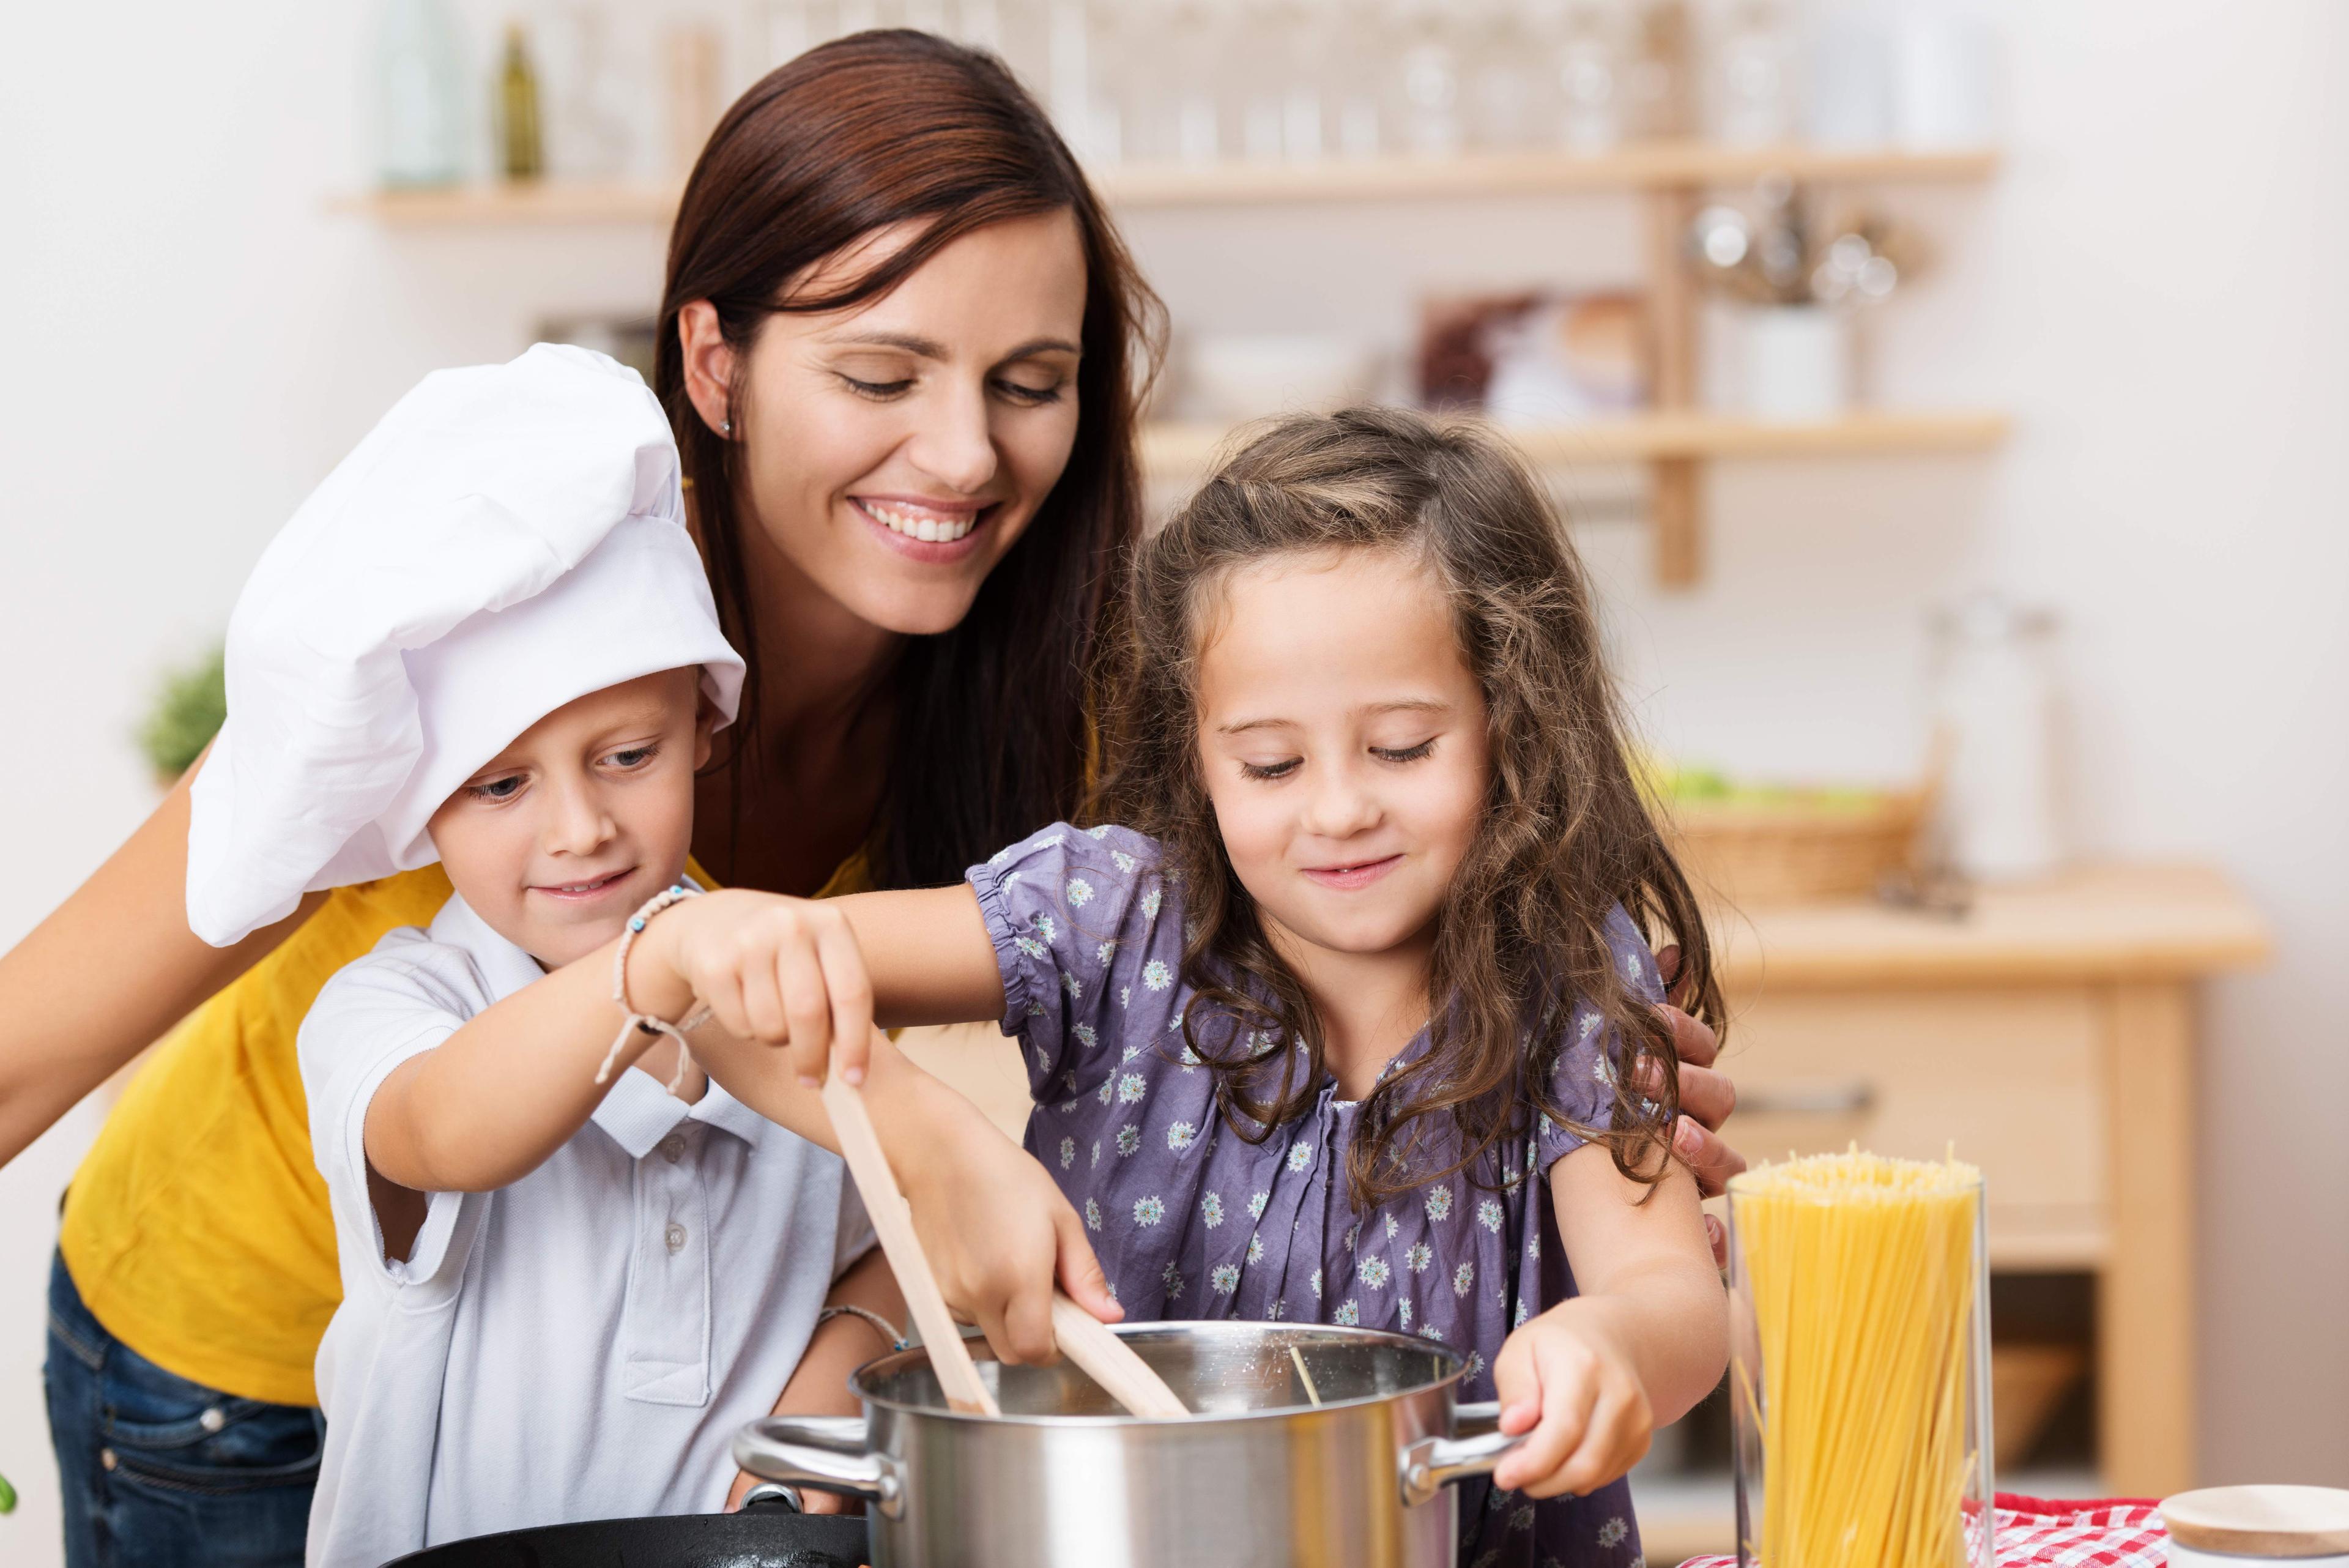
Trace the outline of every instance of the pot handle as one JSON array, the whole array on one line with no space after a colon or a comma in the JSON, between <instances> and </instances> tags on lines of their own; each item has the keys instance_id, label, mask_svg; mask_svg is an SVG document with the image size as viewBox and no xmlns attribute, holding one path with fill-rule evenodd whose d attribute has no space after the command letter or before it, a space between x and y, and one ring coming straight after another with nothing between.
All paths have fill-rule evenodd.
<instances>
[{"instance_id":1,"label":"pot handle","mask_svg":"<svg viewBox=\"0 0 2349 1568\"><path fill-rule=\"evenodd\" d=\"M863 1417L766 1417L741 1427L733 1439L732 1452L738 1467L766 1480L864 1499L886 1518L898 1518L903 1508L903 1489L897 1464L889 1457L868 1450Z\"/></svg>"},{"instance_id":2,"label":"pot handle","mask_svg":"<svg viewBox=\"0 0 2349 1568\"><path fill-rule=\"evenodd\" d=\"M1523 1435L1508 1436L1498 1431L1499 1405L1497 1401L1459 1405L1454 1411L1455 1427L1483 1428L1466 1436L1422 1438L1404 1450L1400 1468L1400 1490L1405 1507L1414 1507L1432 1500L1444 1485L1458 1480L1489 1474L1500 1459L1523 1441Z\"/></svg>"}]
</instances>

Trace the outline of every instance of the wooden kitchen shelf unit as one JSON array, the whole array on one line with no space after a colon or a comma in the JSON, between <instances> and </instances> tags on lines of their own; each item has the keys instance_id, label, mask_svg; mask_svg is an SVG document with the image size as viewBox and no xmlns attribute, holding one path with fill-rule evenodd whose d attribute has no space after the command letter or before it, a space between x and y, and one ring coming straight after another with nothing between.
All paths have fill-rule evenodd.
<instances>
[{"instance_id":1,"label":"wooden kitchen shelf unit","mask_svg":"<svg viewBox=\"0 0 2349 1568\"><path fill-rule=\"evenodd\" d=\"M1531 462L1545 468L1664 460L1773 459L1988 451L2003 441L2010 423L2002 413L1982 411L1921 413L1857 413L1821 421L1783 421L1691 410L1671 410L1555 426L1506 427L1502 431ZM1199 477L1232 432L1216 425L1161 422L1145 426L1140 441L1145 474L1154 479L1171 482Z\"/></svg>"},{"instance_id":2,"label":"wooden kitchen shelf unit","mask_svg":"<svg viewBox=\"0 0 2349 1568\"><path fill-rule=\"evenodd\" d=\"M1532 195L1742 184L1776 174L1805 183L1948 182L1981 180L1994 172L1999 156L1992 150L1930 151L1802 146L1725 147L1692 140L1630 143L1602 153L1537 152L1330 160L1295 163L1120 164L1093 171L1094 182L1113 204L1127 209L1249 203ZM367 192L337 200L336 210L366 214L389 225L426 227L600 223L667 223L674 211L679 187L657 182L550 182Z\"/></svg>"},{"instance_id":3,"label":"wooden kitchen shelf unit","mask_svg":"<svg viewBox=\"0 0 2349 1568\"><path fill-rule=\"evenodd\" d=\"M1718 971L1732 1019L1724 1064L1740 1088L1730 1136L1752 1158L1840 1149L1852 1140L1882 1154L1934 1158L1950 1147L1984 1169L1992 1269L2095 1275L2098 1464L2108 1492L2157 1497L2194 1485L2197 1361L2194 1190L2199 987L2211 977L2260 964L2271 948L2267 926L2240 890L2215 870L2188 866L2083 866L2028 886L1982 888L1961 919L1863 900L1713 913Z\"/></svg>"}]
</instances>

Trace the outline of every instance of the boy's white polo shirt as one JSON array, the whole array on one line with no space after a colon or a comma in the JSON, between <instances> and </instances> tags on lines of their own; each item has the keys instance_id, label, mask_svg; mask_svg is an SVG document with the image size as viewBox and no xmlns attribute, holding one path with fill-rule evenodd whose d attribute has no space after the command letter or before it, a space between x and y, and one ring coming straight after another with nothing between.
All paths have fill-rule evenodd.
<instances>
[{"instance_id":1,"label":"boy's white polo shirt","mask_svg":"<svg viewBox=\"0 0 2349 1568\"><path fill-rule=\"evenodd\" d=\"M427 930L398 929L327 983L299 1033L315 1158L329 1187L345 1296L320 1346L316 1377L327 1430L308 1538L311 1568L367 1567L451 1539L564 1521L717 1511L737 1473L729 1449L735 1428L769 1412L803 1351L831 1283L874 1240L839 1158L750 1111L712 1082L698 1105L686 1106L640 1069L623 1074L584 1127L527 1177L493 1193L434 1195L409 1261L386 1262L367 1188L363 1132L367 1105L389 1071L543 974L535 961L453 897Z\"/></svg>"}]
</instances>

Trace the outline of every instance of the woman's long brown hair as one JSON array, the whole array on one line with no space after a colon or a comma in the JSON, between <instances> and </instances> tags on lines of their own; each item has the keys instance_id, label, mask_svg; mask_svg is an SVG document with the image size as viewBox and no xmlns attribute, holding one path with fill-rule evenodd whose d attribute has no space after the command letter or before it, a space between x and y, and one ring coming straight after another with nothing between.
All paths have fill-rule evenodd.
<instances>
[{"instance_id":1,"label":"woman's long brown hair","mask_svg":"<svg viewBox=\"0 0 2349 1568\"><path fill-rule=\"evenodd\" d=\"M1138 551L1121 667L1102 719L1108 765L1093 814L1154 834L1185 894L1185 979L1199 994L1184 1016L1185 1042L1216 1075L1224 1116L1238 1135L1257 1139L1309 1111L1326 1068L1324 1034L1302 984L1277 953L1222 846L1198 761L1197 663L1212 597L1235 568L1283 553L1381 548L1423 562L1449 599L1461 645L1487 704L1492 775L1483 820L1439 911L1431 979L1431 1049L1371 1092L1348 1162L1352 1200L1362 1209L1461 1169L1488 1182L1537 1114L1609 1145L1619 1170L1646 1183L1661 1177L1679 1102L1671 1031L1615 968L1606 929L1619 906L1649 939L1678 941L1685 1005L1719 1030L1724 1022L1702 918L1635 781L1620 704L1604 659L1595 606L1578 558L1535 478L1493 437L1396 410L1356 410L1273 423L1230 458L1178 515ZM1609 1126L1583 1126L1551 1087L1576 1001L1587 1001L1619 1042ZM1446 1118L1459 1134L1450 1161L1423 1158ZM1303 1043L1304 1052L1268 1049L1265 1039Z\"/></svg>"},{"instance_id":2,"label":"woman's long brown hair","mask_svg":"<svg viewBox=\"0 0 2349 1568\"><path fill-rule=\"evenodd\" d=\"M688 398L677 320L686 304L708 299L740 368L763 321L776 311L825 312L880 297L957 237L1006 220L1066 209L1077 221L1087 266L1077 441L1062 475L1027 531L988 577L966 618L947 633L911 639L894 670L895 752L870 839L873 881L881 888L950 883L989 851L1078 806L1089 763L1088 694L1123 581L1115 565L1141 528L1142 493L1133 453L1137 402L1164 341L1164 316L1067 149L1036 103L994 57L916 31L861 33L810 51L761 79L722 118L688 179L671 235L655 380L676 430L721 623L749 664L740 711L719 764L734 769L735 839L756 784L761 685L790 673L765 670L744 564L744 530L759 527L739 492L743 447L707 425ZM784 297L791 282L876 229L920 224L911 242L835 291Z\"/></svg>"}]
</instances>

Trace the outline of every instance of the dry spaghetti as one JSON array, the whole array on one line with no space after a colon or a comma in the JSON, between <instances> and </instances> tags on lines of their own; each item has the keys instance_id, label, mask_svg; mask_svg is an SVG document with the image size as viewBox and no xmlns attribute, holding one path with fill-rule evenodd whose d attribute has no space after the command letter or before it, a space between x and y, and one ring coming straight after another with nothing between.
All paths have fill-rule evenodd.
<instances>
[{"instance_id":1,"label":"dry spaghetti","mask_svg":"<svg viewBox=\"0 0 2349 1568\"><path fill-rule=\"evenodd\" d=\"M1772 1568L1962 1568L1972 1557L1968 1501L1988 1490L1978 1471L1987 1434L1968 1425L1977 1389L1979 1170L1964 1163L1898 1160L1854 1152L1765 1166L1732 1181L1740 1322L1735 1374L1741 1446L1759 1442L1762 1508L1744 1555Z\"/></svg>"}]
</instances>

